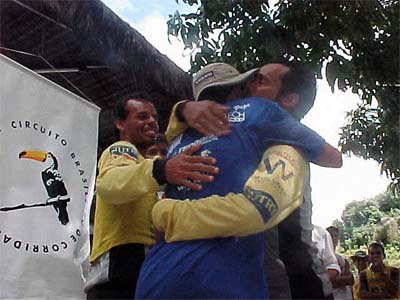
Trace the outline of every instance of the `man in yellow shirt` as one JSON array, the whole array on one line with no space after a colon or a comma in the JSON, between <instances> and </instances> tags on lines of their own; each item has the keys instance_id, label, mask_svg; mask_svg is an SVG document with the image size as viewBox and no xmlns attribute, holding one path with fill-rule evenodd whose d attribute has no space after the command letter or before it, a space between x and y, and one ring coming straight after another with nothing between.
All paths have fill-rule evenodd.
<instances>
[{"instance_id":1,"label":"man in yellow shirt","mask_svg":"<svg viewBox=\"0 0 400 300\"><path fill-rule=\"evenodd\" d=\"M123 99L115 105L115 126L119 133L119 141L108 147L101 156L98 166L99 171L96 183L96 208L94 226L93 244L90 257L91 267L85 289L88 299L133 299L136 281L147 248L155 242L151 224L151 210L156 201L156 194L166 182L180 184L196 190L201 189L201 181L213 181L213 175L219 171L214 165L216 160L211 157L190 156L201 147L196 146L173 158L165 160L158 157L151 159L145 159L146 148L151 144L159 130L156 109L149 100L139 97Z\"/></svg>"},{"instance_id":2,"label":"man in yellow shirt","mask_svg":"<svg viewBox=\"0 0 400 300\"><path fill-rule=\"evenodd\" d=\"M368 248L368 258L370 263L370 267L360 273L360 278L359 298L363 300L372 299L378 299L382 300L391 299L400 299L400 276L398 268L385 265L383 261L385 257L385 253L383 245L381 242L373 241Z\"/></svg>"}]
</instances>

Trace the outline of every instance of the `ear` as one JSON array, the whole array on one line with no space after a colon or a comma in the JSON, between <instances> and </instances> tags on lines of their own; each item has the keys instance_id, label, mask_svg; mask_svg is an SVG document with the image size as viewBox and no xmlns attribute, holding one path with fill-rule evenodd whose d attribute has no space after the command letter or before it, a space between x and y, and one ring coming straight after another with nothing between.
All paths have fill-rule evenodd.
<instances>
[{"instance_id":1,"label":"ear","mask_svg":"<svg viewBox=\"0 0 400 300\"><path fill-rule=\"evenodd\" d=\"M292 111L297 105L299 101L299 95L296 93L289 93L284 95L279 98L279 104L280 106L288 111Z\"/></svg>"},{"instance_id":2,"label":"ear","mask_svg":"<svg viewBox=\"0 0 400 300\"><path fill-rule=\"evenodd\" d=\"M124 128L124 121L120 119L116 119L114 123L116 128L121 132Z\"/></svg>"}]
</instances>

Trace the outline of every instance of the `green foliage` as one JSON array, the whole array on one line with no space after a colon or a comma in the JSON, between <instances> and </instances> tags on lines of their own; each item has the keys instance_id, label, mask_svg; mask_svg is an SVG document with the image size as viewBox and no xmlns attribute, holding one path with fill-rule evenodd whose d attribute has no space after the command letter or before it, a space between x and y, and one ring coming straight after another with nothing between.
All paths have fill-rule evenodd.
<instances>
[{"instance_id":1,"label":"green foliage","mask_svg":"<svg viewBox=\"0 0 400 300\"><path fill-rule=\"evenodd\" d=\"M350 89L359 95L362 100L360 107L348 115L348 122L342 129L340 144L344 153L352 153L357 156L378 161L382 170L392 181L393 191L400 192L400 157L398 150L400 143L399 54L400 17L399 0L338 0L334 1L284 0L278 1L276 6L270 8L269 1L251 0L183 0L181 2L198 7L195 13L181 15L178 11L169 17L168 26L168 33L181 39L187 49L199 49L200 51L192 55L192 72L197 71L201 66L211 62L222 61L229 63L242 71L254 67L260 66L273 59L282 58L295 59L304 62L322 78L323 71L332 91L338 89L344 91ZM373 99L377 99L380 108L375 109L370 106Z\"/></svg>"},{"instance_id":2,"label":"green foliage","mask_svg":"<svg viewBox=\"0 0 400 300\"><path fill-rule=\"evenodd\" d=\"M341 252L350 257L357 249L366 250L369 243L374 240L381 240L385 245L385 250L388 264L396 266L400 266L400 243L399 239L400 225L400 198L395 196L388 191L375 197L361 201L354 201L346 205L342 215L342 221L338 220L333 221L333 225L339 228L340 232L339 241L340 239Z\"/></svg>"}]
</instances>

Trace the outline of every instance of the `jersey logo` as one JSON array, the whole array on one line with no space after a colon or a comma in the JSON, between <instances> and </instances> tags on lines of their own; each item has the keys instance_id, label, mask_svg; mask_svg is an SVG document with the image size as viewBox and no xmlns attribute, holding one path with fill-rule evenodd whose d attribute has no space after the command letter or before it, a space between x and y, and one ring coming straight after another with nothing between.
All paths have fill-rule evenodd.
<instances>
[{"instance_id":1,"label":"jersey logo","mask_svg":"<svg viewBox=\"0 0 400 300\"><path fill-rule=\"evenodd\" d=\"M245 121L246 117L245 110L250 107L250 104L246 104L244 105L237 105L233 107L233 111L227 113L227 117L230 123L236 123Z\"/></svg>"},{"instance_id":2,"label":"jersey logo","mask_svg":"<svg viewBox=\"0 0 400 300\"><path fill-rule=\"evenodd\" d=\"M277 167L281 167L282 172L281 173L281 178L285 181L289 179L290 177L294 176L293 172L291 172L287 174L284 173L286 173L285 168L286 170L286 162L280 159L272 166L270 161L269 158L267 158L263 161L265 166L265 167L268 174L272 174L279 168Z\"/></svg>"},{"instance_id":3,"label":"jersey logo","mask_svg":"<svg viewBox=\"0 0 400 300\"><path fill-rule=\"evenodd\" d=\"M178 153L181 153L187 149L193 146L200 144L204 145L213 141L218 140L218 137L214 136L216 135L212 135L210 136L206 136L202 137L187 145L179 149Z\"/></svg>"},{"instance_id":4,"label":"jersey logo","mask_svg":"<svg viewBox=\"0 0 400 300\"><path fill-rule=\"evenodd\" d=\"M266 222L277 212L278 208L276 202L272 196L268 193L263 191L256 190L249 187L245 187L244 192L245 197L252 203L262 216L264 223L268 223Z\"/></svg>"},{"instance_id":5,"label":"jersey logo","mask_svg":"<svg viewBox=\"0 0 400 300\"><path fill-rule=\"evenodd\" d=\"M133 148L126 146L112 146L110 149L110 154L119 156L120 155L124 155L128 157L129 158L137 160L137 155L134 150Z\"/></svg>"}]
</instances>

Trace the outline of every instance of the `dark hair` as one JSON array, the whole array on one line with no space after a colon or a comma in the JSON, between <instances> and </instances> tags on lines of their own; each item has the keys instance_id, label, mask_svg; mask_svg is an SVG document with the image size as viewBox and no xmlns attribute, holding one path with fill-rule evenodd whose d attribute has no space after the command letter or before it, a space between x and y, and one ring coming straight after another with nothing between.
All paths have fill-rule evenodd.
<instances>
[{"instance_id":1,"label":"dark hair","mask_svg":"<svg viewBox=\"0 0 400 300\"><path fill-rule=\"evenodd\" d=\"M148 98L141 95L137 95L135 96L125 97L118 100L115 104L113 112L114 118L114 120L121 119L121 120L125 120L128 116L129 112L127 108L127 104L129 100L133 100L141 102L145 102L149 103L153 105L153 104Z\"/></svg>"},{"instance_id":2,"label":"dark hair","mask_svg":"<svg viewBox=\"0 0 400 300\"><path fill-rule=\"evenodd\" d=\"M384 247L382 242L378 241L374 241L370 243L368 247L368 251L369 253L369 249L373 247L376 248L380 248L382 251L384 258L386 257Z\"/></svg>"},{"instance_id":3,"label":"dark hair","mask_svg":"<svg viewBox=\"0 0 400 300\"><path fill-rule=\"evenodd\" d=\"M291 93L295 93L299 95L299 102L291 113L297 119L302 119L312 107L314 103L316 95L316 77L314 73L307 68L304 64L297 61L278 60L270 63L275 63L284 65L288 67L289 71L281 77L282 85L277 98L286 94Z\"/></svg>"},{"instance_id":4,"label":"dark hair","mask_svg":"<svg viewBox=\"0 0 400 300\"><path fill-rule=\"evenodd\" d=\"M116 101L113 111L114 120L124 120L128 117L129 111L127 107L127 104L129 100L133 100L141 102L145 102L149 103L153 105L153 103L149 100L148 100L146 96L141 94L140 95L138 94L139 95L125 96ZM114 125L114 133L116 137L119 137L119 131Z\"/></svg>"},{"instance_id":5,"label":"dark hair","mask_svg":"<svg viewBox=\"0 0 400 300\"><path fill-rule=\"evenodd\" d=\"M329 232L333 231L337 233L339 233L339 229L337 227L333 226L330 226L325 229Z\"/></svg>"}]
</instances>

